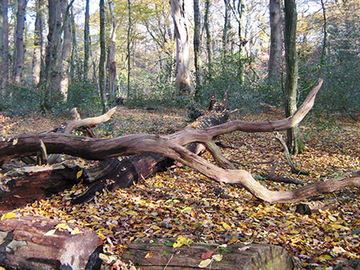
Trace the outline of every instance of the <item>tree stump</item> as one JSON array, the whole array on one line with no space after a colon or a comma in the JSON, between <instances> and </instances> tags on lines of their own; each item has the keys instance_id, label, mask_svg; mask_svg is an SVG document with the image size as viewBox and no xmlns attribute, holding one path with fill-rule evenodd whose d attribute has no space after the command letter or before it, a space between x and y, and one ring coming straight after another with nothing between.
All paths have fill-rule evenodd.
<instances>
[{"instance_id":1,"label":"tree stump","mask_svg":"<svg viewBox=\"0 0 360 270\"><path fill-rule=\"evenodd\" d=\"M199 264L208 257L212 263L205 268L210 269L217 269L221 270L232 269L246 269L250 270L267 269L279 270L298 269L293 257L283 248L279 246L254 244L248 245L243 245L237 244L224 247L214 245L196 244L192 244L189 246L183 246L179 248L174 248L165 244L165 241L130 244L128 248L124 253L122 259L125 262L132 261L136 267L140 267L145 270L170 269L200 269ZM212 259L214 255L222 255L222 259L219 261Z\"/></svg>"},{"instance_id":2,"label":"tree stump","mask_svg":"<svg viewBox=\"0 0 360 270\"><path fill-rule=\"evenodd\" d=\"M41 217L29 216L22 216L17 218L5 219L0 222L0 265L8 269L43 269L50 270L54 269L91 270L100 269L101 261L97 256L101 251L101 241L95 232L85 229L79 228L75 230L69 225L65 224L56 229L57 225L62 223L55 220L49 220ZM69 231L76 232L73 236Z\"/></svg>"}]
</instances>

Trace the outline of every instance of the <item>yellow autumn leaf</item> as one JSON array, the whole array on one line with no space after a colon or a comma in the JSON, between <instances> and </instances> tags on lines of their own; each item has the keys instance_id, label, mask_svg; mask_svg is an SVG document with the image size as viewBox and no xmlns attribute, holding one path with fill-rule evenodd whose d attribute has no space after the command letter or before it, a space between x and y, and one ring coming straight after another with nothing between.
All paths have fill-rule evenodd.
<instances>
[{"instance_id":1,"label":"yellow autumn leaf","mask_svg":"<svg viewBox=\"0 0 360 270\"><path fill-rule=\"evenodd\" d=\"M324 262L327 261L332 260L332 257L331 256L326 254L327 255L322 255L318 257L318 259L320 262Z\"/></svg>"},{"instance_id":2,"label":"yellow autumn leaf","mask_svg":"<svg viewBox=\"0 0 360 270\"><path fill-rule=\"evenodd\" d=\"M223 255L221 254L216 254L212 256L212 259L218 262L219 262L223 259Z\"/></svg>"},{"instance_id":3,"label":"yellow autumn leaf","mask_svg":"<svg viewBox=\"0 0 360 270\"><path fill-rule=\"evenodd\" d=\"M76 178L78 179L82 176L83 172L83 170L81 170L77 172Z\"/></svg>"},{"instance_id":4,"label":"yellow autumn leaf","mask_svg":"<svg viewBox=\"0 0 360 270\"><path fill-rule=\"evenodd\" d=\"M63 230L67 230L72 229L65 223L61 223L57 224L55 228L58 229Z\"/></svg>"},{"instance_id":5,"label":"yellow autumn leaf","mask_svg":"<svg viewBox=\"0 0 360 270\"><path fill-rule=\"evenodd\" d=\"M126 214L134 216L138 215L138 213L132 210L130 210L126 212Z\"/></svg>"},{"instance_id":6,"label":"yellow autumn leaf","mask_svg":"<svg viewBox=\"0 0 360 270\"><path fill-rule=\"evenodd\" d=\"M225 230L227 230L231 229L231 226L224 222L221 222L221 224Z\"/></svg>"},{"instance_id":7,"label":"yellow autumn leaf","mask_svg":"<svg viewBox=\"0 0 360 270\"><path fill-rule=\"evenodd\" d=\"M153 253L152 252L148 252L145 256L146 259L149 259L153 257Z\"/></svg>"},{"instance_id":8,"label":"yellow autumn leaf","mask_svg":"<svg viewBox=\"0 0 360 270\"><path fill-rule=\"evenodd\" d=\"M201 268L205 268L209 266L211 264L212 260L213 259L205 259L207 260L203 260L199 263L198 267Z\"/></svg>"},{"instance_id":9,"label":"yellow autumn leaf","mask_svg":"<svg viewBox=\"0 0 360 270\"><path fill-rule=\"evenodd\" d=\"M12 212L8 212L8 213L2 215L1 220L16 218L17 216L17 214Z\"/></svg>"},{"instance_id":10,"label":"yellow autumn leaf","mask_svg":"<svg viewBox=\"0 0 360 270\"><path fill-rule=\"evenodd\" d=\"M183 246L183 245L190 246L190 243L193 241L189 238L185 237L178 237L176 242L173 245L174 248L177 248Z\"/></svg>"},{"instance_id":11,"label":"yellow autumn leaf","mask_svg":"<svg viewBox=\"0 0 360 270\"><path fill-rule=\"evenodd\" d=\"M80 231L81 230L77 227L76 227L71 231L71 235L74 235L83 233L84 232Z\"/></svg>"}]
</instances>

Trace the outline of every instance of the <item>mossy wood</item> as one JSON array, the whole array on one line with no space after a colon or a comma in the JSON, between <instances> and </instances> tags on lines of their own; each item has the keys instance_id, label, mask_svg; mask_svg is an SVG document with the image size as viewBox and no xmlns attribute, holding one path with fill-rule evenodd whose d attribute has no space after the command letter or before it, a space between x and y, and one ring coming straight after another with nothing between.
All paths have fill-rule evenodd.
<instances>
[{"instance_id":1,"label":"mossy wood","mask_svg":"<svg viewBox=\"0 0 360 270\"><path fill-rule=\"evenodd\" d=\"M197 244L192 244L189 246L183 246L179 248L175 248L165 245L165 240L153 243L138 243L130 244L128 248L121 257L124 262L131 261L135 266L145 270L176 269L202 269L198 266L206 257L212 261L205 269L232 270L238 269L255 270L261 269L266 270L282 270L299 269L292 256L283 248L279 246L253 244L244 246L239 244L232 245L225 247L221 247L213 245ZM216 255L222 255L220 262L215 259Z\"/></svg>"}]
</instances>

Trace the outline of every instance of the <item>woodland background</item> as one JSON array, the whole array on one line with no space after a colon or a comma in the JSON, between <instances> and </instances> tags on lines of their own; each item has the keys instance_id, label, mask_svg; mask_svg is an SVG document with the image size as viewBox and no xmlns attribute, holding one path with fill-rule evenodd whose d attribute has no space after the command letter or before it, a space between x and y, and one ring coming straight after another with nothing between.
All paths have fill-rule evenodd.
<instances>
[{"instance_id":1,"label":"woodland background","mask_svg":"<svg viewBox=\"0 0 360 270\"><path fill-rule=\"evenodd\" d=\"M285 0L255 1L245 0L163 1L47 0L0 0L0 116L2 145L10 141L4 139L24 133L37 133L60 126L69 119L69 110L76 106L82 118L99 115L115 105L122 105L109 123L102 123L94 130L96 136L106 138L137 133L168 134L187 128L189 109L193 116L207 108L213 95L220 99L226 97L232 118L253 122L281 119L292 114L320 77L324 80L311 112L302 123L300 132L287 132L289 150L297 155L291 156L297 167L309 174L292 173L285 160L283 149L271 133L258 134L234 132L218 138L231 148L222 149L224 156L238 168L248 170L257 181L271 190L291 190L297 188L293 183L288 186L267 180L270 174L301 180L305 183L324 182L360 169L359 151L360 57L360 0ZM116 269L128 244L138 239L174 238L178 241L207 243L221 245L264 243L282 246L299 261L304 269L331 269L337 267L359 267L360 235L358 188L348 188L331 193L312 203L312 214L299 215L294 204L266 204L234 185L220 186L187 166L173 167L142 180L130 188L97 194L93 201L73 206L70 200L88 188L81 183L47 199L36 201L2 216L3 220L30 215L54 218L79 229L86 228L96 232L103 244L103 269ZM4 180L14 164L10 162L0 173ZM294 137L300 138L305 143L294 147ZM86 160L76 159L77 163L85 166ZM207 153L202 158L212 161L212 157ZM19 146L17 139L13 139L13 146Z\"/></svg>"}]
</instances>

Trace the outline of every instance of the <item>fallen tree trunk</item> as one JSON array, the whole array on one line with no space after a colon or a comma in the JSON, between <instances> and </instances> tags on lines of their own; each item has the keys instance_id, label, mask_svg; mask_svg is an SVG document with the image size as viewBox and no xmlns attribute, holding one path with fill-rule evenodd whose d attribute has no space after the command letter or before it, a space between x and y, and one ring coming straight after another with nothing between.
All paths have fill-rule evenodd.
<instances>
[{"instance_id":1,"label":"fallen tree trunk","mask_svg":"<svg viewBox=\"0 0 360 270\"><path fill-rule=\"evenodd\" d=\"M57 193L65 189L70 188L75 184L79 183L80 180L78 176L82 170L79 166L68 164L59 164L51 166L32 166L24 167L8 173L1 180L0 206L0 210L8 210L20 207L35 200L44 199L52 194Z\"/></svg>"},{"instance_id":2,"label":"fallen tree trunk","mask_svg":"<svg viewBox=\"0 0 360 270\"><path fill-rule=\"evenodd\" d=\"M185 146L192 143L200 143L207 146L214 158L221 166L226 167L228 162L215 147L212 141L215 136L225 134L236 130L248 132L265 132L285 130L298 124L312 108L316 95L322 84L322 79L312 90L304 102L294 114L286 119L256 123L237 120L200 130L191 128L169 135L134 134L110 139L98 139L65 134L45 134L20 136L0 143L0 163L8 159L24 155L30 155L40 150L42 144L45 145L48 153L61 153L91 159L102 160L122 156L127 156L137 154L153 153L161 155L191 167L213 180L223 183L239 184L259 199L271 203L278 203L297 202L312 196L330 192L346 187L355 186L360 186L359 172L347 177L316 183L291 191L270 191L256 181L246 170L225 169L218 167L188 150Z\"/></svg>"},{"instance_id":3,"label":"fallen tree trunk","mask_svg":"<svg viewBox=\"0 0 360 270\"><path fill-rule=\"evenodd\" d=\"M78 228L76 229L64 223L54 220L49 220L45 218L32 216L23 216L19 217L6 218L0 222L0 265L8 269L51 269L56 270L61 269L84 270L93 270L100 269L101 263L99 256L102 249L100 240L96 233L86 229Z\"/></svg>"},{"instance_id":4,"label":"fallen tree trunk","mask_svg":"<svg viewBox=\"0 0 360 270\"><path fill-rule=\"evenodd\" d=\"M237 244L225 247L221 247L214 245L193 244L178 248L168 247L161 241L152 243L138 243L130 244L122 256L122 260L126 262L130 261L134 263L136 267L146 270L169 269L200 269L201 264L208 264L206 268L223 270L230 269L279 269L286 270L299 269L291 255L283 248L279 246L253 244L245 246Z\"/></svg>"}]
</instances>

